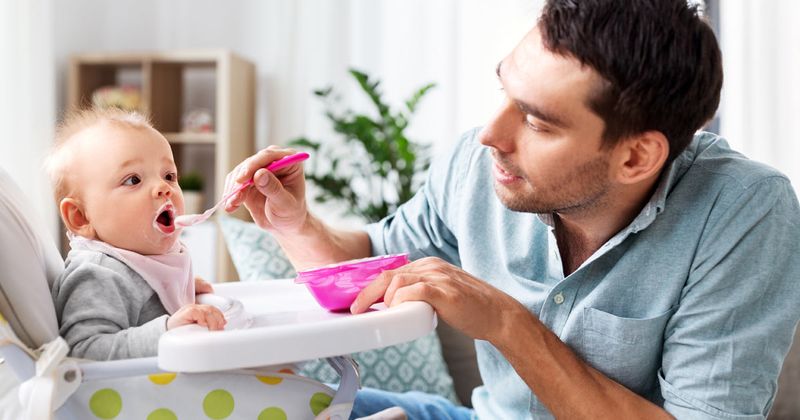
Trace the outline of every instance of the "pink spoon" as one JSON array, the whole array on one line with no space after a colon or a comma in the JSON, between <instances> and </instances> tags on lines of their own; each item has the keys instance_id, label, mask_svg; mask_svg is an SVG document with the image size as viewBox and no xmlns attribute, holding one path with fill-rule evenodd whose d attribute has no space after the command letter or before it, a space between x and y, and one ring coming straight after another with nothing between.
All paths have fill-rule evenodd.
<instances>
[{"instance_id":1,"label":"pink spoon","mask_svg":"<svg viewBox=\"0 0 800 420\"><path fill-rule=\"evenodd\" d=\"M225 196L215 205L201 214L190 214L177 216L174 222L177 227L188 227L202 222L206 220L223 204L229 200L232 196L253 184L255 180L251 179L241 185ZM300 152L295 154L283 157L269 164L266 169L273 172L286 166L303 161L309 158L309 154L304 152Z\"/></svg>"}]
</instances>

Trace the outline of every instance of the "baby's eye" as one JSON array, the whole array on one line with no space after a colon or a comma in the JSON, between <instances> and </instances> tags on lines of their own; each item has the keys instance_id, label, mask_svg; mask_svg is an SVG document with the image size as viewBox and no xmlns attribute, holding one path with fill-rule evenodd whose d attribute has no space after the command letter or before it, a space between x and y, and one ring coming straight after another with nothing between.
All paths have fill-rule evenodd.
<instances>
[{"instance_id":1,"label":"baby's eye","mask_svg":"<svg viewBox=\"0 0 800 420\"><path fill-rule=\"evenodd\" d=\"M133 175L123 180L123 185L131 186L139 184L141 181L140 177L137 175Z\"/></svg>"},{"instance_id":2,"label":"baby's eye","mask_svg":"<svg viewBox=\"0 0 800 420\"><path fill-rule=\"evenodd\" d=\"M176 182L178 178L177 174L175 173L168 173L165 175L165 179L170 182Z\"/></svg>"}]
</instances>

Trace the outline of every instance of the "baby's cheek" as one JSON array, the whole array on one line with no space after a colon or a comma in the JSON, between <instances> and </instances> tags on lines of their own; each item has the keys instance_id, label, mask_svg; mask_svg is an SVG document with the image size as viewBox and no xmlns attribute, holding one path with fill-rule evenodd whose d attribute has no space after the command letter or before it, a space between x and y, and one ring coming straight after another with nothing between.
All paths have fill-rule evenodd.
<instances>
[{"instance_id":1,"label":"baby's cheek","mask_svg":"<svg viewBox=\"0 0 800 420\"><path fill-rule=\"evenodd\" d=\"M173 198L173 205L174 205L176 209L176 214L181 215L185 214L185 207L184 198L181 192L179 191Z\"/></svg>"}]
</instances>

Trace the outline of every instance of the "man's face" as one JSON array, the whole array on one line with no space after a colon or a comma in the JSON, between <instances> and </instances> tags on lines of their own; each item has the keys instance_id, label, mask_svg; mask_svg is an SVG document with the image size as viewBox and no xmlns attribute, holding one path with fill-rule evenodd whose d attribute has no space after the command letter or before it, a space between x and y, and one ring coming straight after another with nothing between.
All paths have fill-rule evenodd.
<instances>
[{"instance_id":1,"label":"man's face","mask_svg":"<svg viewBox=\"0 0 800 420\"><path fill-rule=\"evenodd\" d=\"M86 217L96 233L96 238L117 247L147 255L166 253L178 239L178 233L175 229L174 217L184 213L183 197L177 182L177 172L170 147L166 139L153 129L124 127L106 123L101 123L79 132L75 137L72 181Z\"/></svg>"},{"instance_id":2,"label":"man's face","mask_svg":"<svg viewBox=\"0 0 800 420\"><path fill-rule=\"evenodd\" d=\"M601 149L604 124L602 119L587 107L587 98L601 83L601 77L590 68L581 65L576 59L555 54L544 48L538 28L534 28L498 67L498 76L506 96L501 107L479 135L481 143L493 149L495 189L500 200L510 209L523 212L568 214L602 207L605 199L612 186L609 172L611 149Z\"/></svg>"}]
</instances>

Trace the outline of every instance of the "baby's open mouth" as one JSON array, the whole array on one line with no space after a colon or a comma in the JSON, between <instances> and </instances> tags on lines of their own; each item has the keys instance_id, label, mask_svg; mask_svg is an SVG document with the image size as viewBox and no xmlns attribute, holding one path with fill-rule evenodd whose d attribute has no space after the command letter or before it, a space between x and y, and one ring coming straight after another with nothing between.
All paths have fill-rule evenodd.
<instances>
[{"instance_id":1,"label":"baby's open mouth","mask_svg":"<svg viewBox=\"0 0 800 420\"><path fill-rule=\"evenodd\" d=\"M174 222L175 216L175 212L174 207L170 204L166 204L157 215L155 222L156 227L161 231L168 234L175 232L175 226Z\"/></svg>"}]
</instances>

